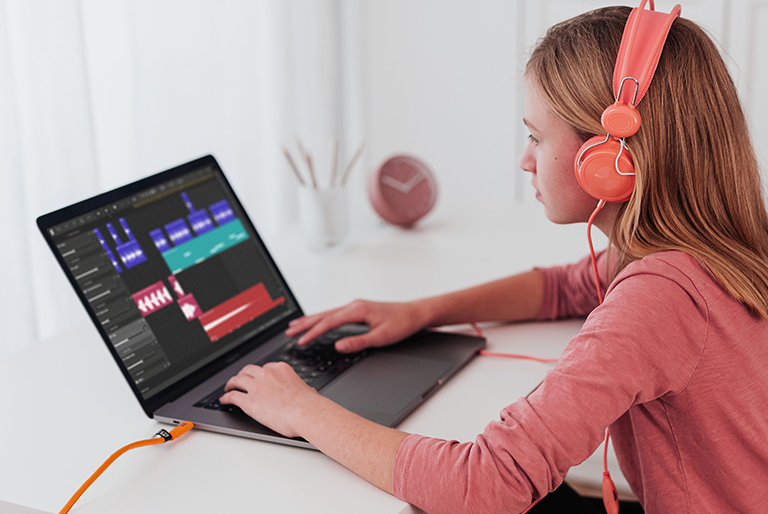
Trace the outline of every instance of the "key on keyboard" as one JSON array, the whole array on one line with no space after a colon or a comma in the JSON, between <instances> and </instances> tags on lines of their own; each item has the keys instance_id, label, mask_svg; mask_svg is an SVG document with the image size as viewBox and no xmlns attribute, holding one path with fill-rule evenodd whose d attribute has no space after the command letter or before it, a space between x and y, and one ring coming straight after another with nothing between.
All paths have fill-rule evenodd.
<instances>
[{"instance_id":1,"label":"key on keyboard","mask_svg":"<svg viewBox=\"0 0 768 514\"><path fill-rule=\"evenodd\" d=\"M268 358L264 363L282 361L288 363L306 383L316 389L320 389L368 354L366 350L352 354L343 354L336 351L334 347L335 341L343 337L333 330L319 337L308 346L302 347L298 346L296 339L292 340ZM220 405L219 398L225 393L225 385L221 387L196 403L195 406L214 410L222 410L232 412L242 412L238 407L231 405Z\"/></svg>"}]
</instances>

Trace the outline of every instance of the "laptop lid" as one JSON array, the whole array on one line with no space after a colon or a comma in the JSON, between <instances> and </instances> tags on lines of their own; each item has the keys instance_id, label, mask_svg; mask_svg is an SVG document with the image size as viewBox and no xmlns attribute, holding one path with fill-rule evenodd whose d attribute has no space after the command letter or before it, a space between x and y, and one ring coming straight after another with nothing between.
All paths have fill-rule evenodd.
<instances>
[{"instance_id":1,"label":"laptop lid","mask_svg":"<svg viewBox=\"0 0 768 514\"><path fill-rule=\"evenodd\" d=\"M289 321L304 314L215 159L210 155L37 218L37 223L54 254L147 415L172 400L287 327Z\"/></svg>"}]
</instances>

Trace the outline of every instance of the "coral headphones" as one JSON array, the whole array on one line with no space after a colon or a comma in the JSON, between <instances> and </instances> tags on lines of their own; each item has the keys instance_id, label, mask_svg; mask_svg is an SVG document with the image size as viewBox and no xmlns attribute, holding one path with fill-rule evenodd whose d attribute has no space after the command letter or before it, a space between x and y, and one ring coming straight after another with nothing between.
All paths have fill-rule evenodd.
<instances>
[{"instance_id":1,"label":"coral headphones","mask_svg":"<svg viewBox=\"0 0 768 514\"><path fill-rule=\"evenodd\" d=\"M665 41L672 23L680 14L681 8L678 3L669 14L655 12L654 1L650 0L650 10L645 10L646 0L642 0L639 7L632 10L627 20L614 70L613 83L615 103L605 109L600 121L607 134L603 136L595 136L586 141L578 151L574 166L577 181L585 191L596 199L608 202L623 202L629 199L634 188L635 178L634 163L624 140L637 132L641 124L641 117L636 107L646 92L656 69Z\"/></svg>"},{"instance_id":2,"label":"coral headphones","mask_svg":"<svg viewBox=\"0 0 768 514\"><path fill-rule=\"evenodd\" d=\"M604 303L591 236L591 227L595 218L606 202L623 202L629 199L634 189L635 170L633 161L624 140L637 132L641 124L641 118L636 106L646 93L654 74L671 25L681 12L680 4L676 5L669 14L655 12L654 0L650 0L650 11L645 10L646 0L642 0L638 8L632 10L626 23L613 75L613 84L615 103L605 109L601 117L601 123L606 132L606 136L595 136L586 141L577 154L574 165L577 180L584 190L599 201L587 224L588 239L599 304ZM619 514L619 504L617 492L607 468L607 453L610 434L607 428L603 453L604 467L602 489L603 501L607 514ZM624 88L626 82L634 87Z\"/></svg>"}]
</instances>

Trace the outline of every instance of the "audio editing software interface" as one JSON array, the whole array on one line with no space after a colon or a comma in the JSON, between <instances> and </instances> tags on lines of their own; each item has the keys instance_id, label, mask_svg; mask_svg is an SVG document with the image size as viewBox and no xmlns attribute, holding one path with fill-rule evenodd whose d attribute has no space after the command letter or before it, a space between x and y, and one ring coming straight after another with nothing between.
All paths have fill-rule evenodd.
<instances>
[{"instance_id":1,"label":"audio editing software interface","mask_svg":"<svg viewBox=\"0 0 768 514\"><path fill-rule=\"evenodd\" d=\"M148 398L249 338L296 311L284 284L251 229L216 169L208 166L136 194L53 227L49 230L57 249L86 299L88 307L106 332L111 344L144 398Z\"/></svg>"}]
</instances>

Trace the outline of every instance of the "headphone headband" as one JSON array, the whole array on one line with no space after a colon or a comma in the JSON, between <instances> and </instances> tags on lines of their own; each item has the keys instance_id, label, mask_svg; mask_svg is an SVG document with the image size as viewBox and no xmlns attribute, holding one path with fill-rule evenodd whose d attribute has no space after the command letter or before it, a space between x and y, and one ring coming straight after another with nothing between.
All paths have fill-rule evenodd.
<instances>
[{"instance_id":1,"label":"headphone headband","mask_svg":"<svg viewBox=\"0 0 768 514\"><path fill-rule=\"evenodd\" d=\"M613 75L613 87L615 102L604 110L600 120L606 134L593 137L584 143L577 154L574 165L577 180L585 191L599 200L611 202L623 202L629 199L634 189L635 168L629 149L625 146L624 138L634 135L640 127L642 120L635 106L642 100L651 82L671 26L682 10L677 4L669 14L655 12L654 0L650 0L650 10L644 9L648 0L641 0L639 7L632 10L626 22Z\"/></svg>"},{"instance_id":2,"label":"headphone headband","mask_svg":"<svg viewBox=\"0 0 768 514\"><path fill-rule=\"evenodd\" d=\"M637 105L646 93L656 69L665 42L672 23L681 14L681 8L678 3L669 14L655 12L653 0L648 11L644 8L648 0L642 0L639 7L632 10L629 16L623 35L615 67L613 79L614 96L618 102L628 105ZM634 79L634 84L628 83L626 89L622 87L627 79Z\"/></svg>"}]
</instances>

